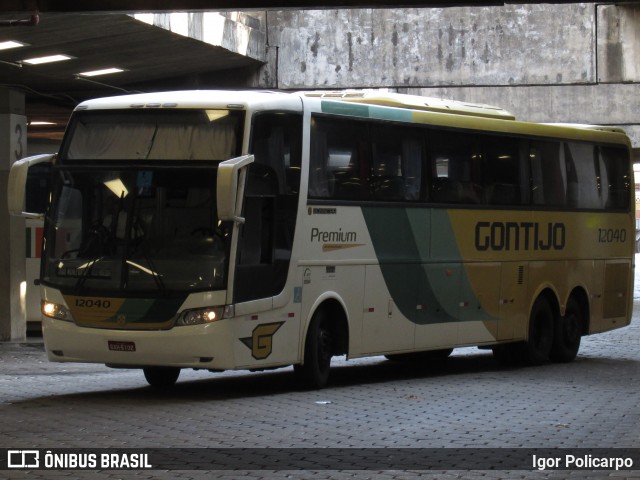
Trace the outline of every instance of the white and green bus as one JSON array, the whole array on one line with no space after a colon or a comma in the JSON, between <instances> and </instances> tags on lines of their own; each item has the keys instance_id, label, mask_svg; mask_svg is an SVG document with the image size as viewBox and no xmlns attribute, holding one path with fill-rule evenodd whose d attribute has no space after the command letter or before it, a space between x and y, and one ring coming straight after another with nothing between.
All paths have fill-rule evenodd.
<instances>
[{"instance_id":1,"label":"white and green bus","mask_svg":"<svg viewBox=\"0 0 640 480\"><path fill-rule=\"evenodd\" d=\"M83 102L73 112L59 154L17 161L10 173L9 204L12 214L45 218L40 284L45 347L50 361L95 362L115 367L141 368L151 386L172 386L182 368L262 370L290 365L309 386L323 387L328 381L332 356L346 355L348 359L376 355L421 362L448 356L456 346L491 348L499 362L532 364L573 361L583 336L628 325L631 317L635 221L630 141L619 128L523 123L498 107L374 92L306 92L190 91L114 97ZM25 204L30 167L51 168L50 202L44 207Z\"/></svg>"}]
</instances>

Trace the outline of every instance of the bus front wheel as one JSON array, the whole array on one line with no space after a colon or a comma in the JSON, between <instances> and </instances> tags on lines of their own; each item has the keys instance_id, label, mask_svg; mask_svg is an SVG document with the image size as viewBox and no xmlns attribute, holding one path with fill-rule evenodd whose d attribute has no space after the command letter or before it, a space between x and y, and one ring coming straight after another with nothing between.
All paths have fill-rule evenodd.
<instances>
[{"instance_id":1,"label":"bus front wheel","mask_svg":"<svg viewBox=\"0 0 640 480\"><path fill-rule=\"evenodd\" d=\"M296 375L304 387L320 389L327 385L329 377L331 359L333 355L333 343L332 332L329 327L329 323L322 311L315 312L308 330L305 347L304 360L304 364L294 366L294 370Z\"/></svg>"},{"instance_id":2,"label":"bus front wheel","mask_svg":"<svg viewBox=\"0 0 640 480\"><path fill-rule=\"evenodd\" d=\"M176 382L180 374L181 369L176 367L144 367L143 371L145 378L149 384L151 386L158 389L166 389L172 387Z\"/></svg>"}]
</instances>

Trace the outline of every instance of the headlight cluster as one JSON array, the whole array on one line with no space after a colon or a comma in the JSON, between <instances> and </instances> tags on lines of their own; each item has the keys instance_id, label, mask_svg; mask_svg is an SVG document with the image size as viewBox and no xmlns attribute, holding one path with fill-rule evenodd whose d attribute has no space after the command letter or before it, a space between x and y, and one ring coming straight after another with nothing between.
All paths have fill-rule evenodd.
<instances>
[{"instance_id":1,"label":"headlight cluster","mask_svg":"<svg viewBox=\"0 0 640 480\"><path fill-rule=\"evenodd\" d=\"M178 326L189 326L210 323L222 319L224 314L224 307L208 307L205 308L186 310L178 315L175 325Z\"/></svg>"},{"instance_id":2,"label":"headlight cluster","mask_svg":"<svg viewBox=\"0 0 640 480\"><path fill-rule=\"evenodd\" d=\"M44 316L60 320L68 321L72 322L73 318L70 311L65 306L43 300L41 303L41 311Z\"/></svg>"}]
</instances>

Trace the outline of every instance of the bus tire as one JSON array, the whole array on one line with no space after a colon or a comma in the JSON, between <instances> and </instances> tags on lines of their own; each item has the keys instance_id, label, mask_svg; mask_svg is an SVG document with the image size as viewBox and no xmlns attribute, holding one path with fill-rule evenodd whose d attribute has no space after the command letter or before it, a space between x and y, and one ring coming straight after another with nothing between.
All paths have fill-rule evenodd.
<instances>
[{"instance_id":1,"label":"bus tire","mask_svg":"<svg viewBox=\"0 0 640 480\"><path fill-rule=\"evenodd\" d=\"M145 378L149 384L151 386L158 389L167 389L172 387L176 382L180 374L181 369L177 367L144 367L143 371Z\"/></svg>"},{"instance_id":2,"label":"bus tire","mask_svg":"<svg viewBox=\"0 0 640 480\"><path fill-rule=\"evenodd\" d=\"M523 362L529 365L539 365L548 361L549 359L554 339L554 314L553 309L548 300L545 296L541 295L537 299L534 304L531 311L529 325L529 333L528 340L522 344Z\"/></svg>"},{"instance_id":3,"label":"bus tire","mask_svg":"<svg viewBox=\"0 0 640 480\"><path fill-rule=\"evenodd\" d=\"M571 297L568 302L564 316L559 318L555 325L554 337L550 355L551 360L555 362L567 363L573 361L577 355L581 341L583 322L583 313L578 302L575 298Z\"/></svg>"},{"instance_id":4,"label":"bus tire","mask_svg":"<svg viewBox=\"0 0 640 480\"><path fill-rule=\"evenodd\" d=\"M320 309L314 314L308 330L305 346L304 360L304 364L294 366L295 373L302 385L307 388L318 389L323 388L328 383L331 359L333 352L334 339L332 337L332 332L329 327L328 320Z\"/></svg>"}]
</instances>

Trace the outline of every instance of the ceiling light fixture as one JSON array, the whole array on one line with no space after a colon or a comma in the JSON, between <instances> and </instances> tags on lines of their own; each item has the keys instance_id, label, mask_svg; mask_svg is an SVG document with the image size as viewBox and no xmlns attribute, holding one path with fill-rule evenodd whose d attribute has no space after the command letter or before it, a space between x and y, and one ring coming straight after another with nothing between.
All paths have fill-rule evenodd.
<instances>
[{"instance_id":1,"label":"ceiling light fixture","mask_svg":"<svg viewBox=\"0 0 640 480\"><path fill-rule=\"evenodd\" d=\"M9 41L4 41L0 42L0 50L5 50L22 47L26 46L28 45L22 42L11 40L7 40Z\"/></svg>"},{"instance_id":2,"label":"ceiling light fixture","mask_svg":"<svg viewBox=\"0 0 640 480\"><path fill-rule=\"evenodd\" d=\"M105 68L107 69L103 69L97 70L84 72L77 74L82 76L89 77L104 75L123 72L125 70L118 68Z\"/></svg>"},{"instance_id":3,"label":"ceiling light fixture","mask_svg":"<svg viewBox=\"0 0 640 480\"><path fill-rule=\"evenodd\" d=\"M55 55L45 56L41 57L37 57L23 60L22 62L32 65L36 65L55 62L64 61L72 59L70 56L62 54L57 54Z\"/></svg>"}]
</instances>

